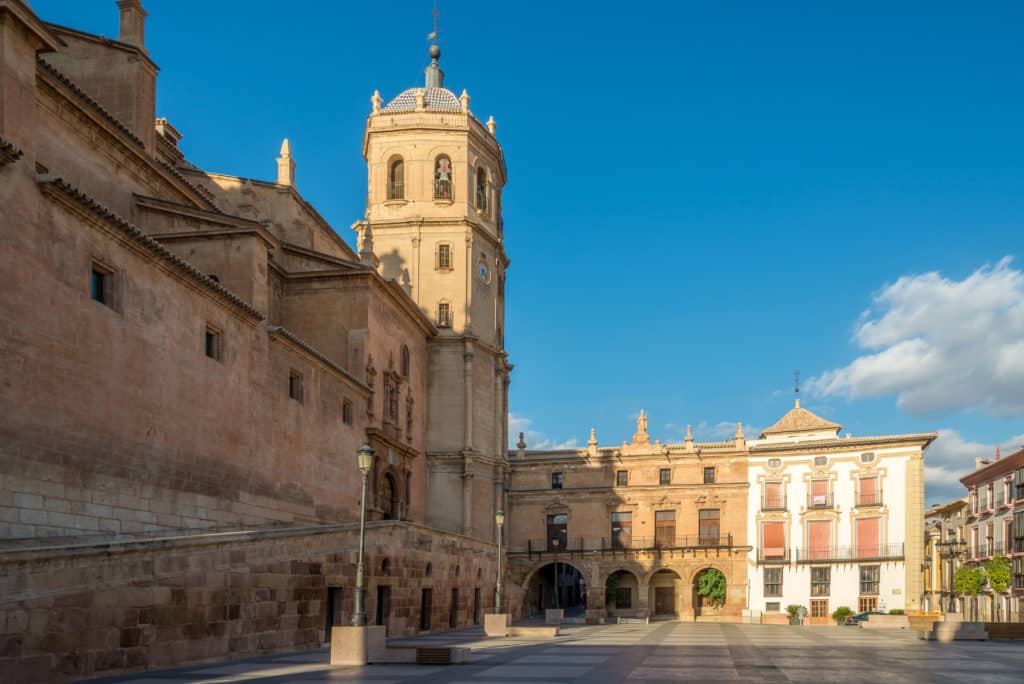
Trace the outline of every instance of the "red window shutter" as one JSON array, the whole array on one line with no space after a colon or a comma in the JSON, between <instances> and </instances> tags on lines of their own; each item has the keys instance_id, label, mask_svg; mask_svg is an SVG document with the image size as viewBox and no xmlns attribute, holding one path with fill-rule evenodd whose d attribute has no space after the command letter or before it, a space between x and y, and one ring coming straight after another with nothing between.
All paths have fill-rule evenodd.
<instances>
[{"instance_id":1,"label":"red window shutter","mask_svg":"<svg viewBox=\"0 0 1024 684\"><path fill-rule=\"evenodd\" d=\"M770 507L774 508L781 505L781 483L777 482L765 482L765 503Z\"/></svg>"},{"instance_id":2,"label":"red window shutter","mask_svg":"<svg viewBox=\"0 0 1024 684\"><path fill-rule=\"evenodd\" d=\"M765 558L785 558L785 543L784 522L766 522L762 524L762 544Z\"/></svg>"},{"instance_id":3,"label":"red window shutter","mask_svg":"<svg viewBox=\"0 0 1024 684\"><path fill-rule=\"evenodd\" d=\"M880 542L880 518L871 518L867 519L858 519L856 524L857 546L857 557L878 557L881 555Z\"/></svg>"},{"instance_id":4,"label":"red window shutter","mask_svg":"<svg viewBox=\"0 0 1024 684\"><path fill-rule=\"evenodd\" d=\"M860 478L860 503L864 505L876 504L877 482L877 477Z\"/></svg>"},{"instance_id":5,"label":"red window shutter","mask_svg":"<svg viewBox=\"0 0 1024 684\"><path fill-rule=\"evenodd\" d=\"M810 521L808 524L808 539L811 560L828 560L831 546L830 541L831 522L827 521Z\"/></svg>"}]
</instances>

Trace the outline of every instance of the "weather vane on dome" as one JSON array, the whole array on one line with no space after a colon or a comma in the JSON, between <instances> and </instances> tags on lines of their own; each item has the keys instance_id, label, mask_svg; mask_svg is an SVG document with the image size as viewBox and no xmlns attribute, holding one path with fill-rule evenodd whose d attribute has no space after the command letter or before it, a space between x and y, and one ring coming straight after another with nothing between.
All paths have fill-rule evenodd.
<instances>
[{"instance_id":1,"label":"weather vane on dome","mask_svg":"<svg viewBox=\"0 0 1024 684\"><path fill-rule=\"evenodd\" d=\"M796 369L794 373L795 381L795 385L794 387L796 395L799 395L800 389L800 371Z\"/></svg>"},{"instance_id":2,"label":"weather vane on dome","mask_svg":"<svg viewBox=\"0 0 1024 684\"><path fill-rule=\"evenodd\" d=\"M437 44L437 39L440 32L438 28L438 20L440 13L438 7L437 0L435 0L434 7L432 12L433 16L433 31L427 35L427 39L435 45Z\"/></svg>"}]
</instances>

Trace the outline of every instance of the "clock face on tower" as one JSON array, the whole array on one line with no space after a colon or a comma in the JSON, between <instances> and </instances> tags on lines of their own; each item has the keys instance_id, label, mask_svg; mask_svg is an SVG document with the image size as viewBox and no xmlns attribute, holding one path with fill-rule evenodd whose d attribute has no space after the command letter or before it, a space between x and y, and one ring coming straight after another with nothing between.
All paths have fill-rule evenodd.
<instances>
[{"instance_id":1,"label":"clock face on tower","mask_svg":"<svg viewBox=\"0 0 1024 684\"><path fill-rule=\"evenodd\" d=\"M486 262L482 261L478 265L478 276L481 282L486 283L490 282L490 272Z\"/></svg>"}]
</instances>

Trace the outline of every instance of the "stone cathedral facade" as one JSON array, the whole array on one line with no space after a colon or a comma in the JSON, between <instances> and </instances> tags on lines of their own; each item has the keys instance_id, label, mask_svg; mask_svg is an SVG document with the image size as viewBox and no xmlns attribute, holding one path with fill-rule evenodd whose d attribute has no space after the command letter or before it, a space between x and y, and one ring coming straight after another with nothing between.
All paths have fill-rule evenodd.
<instances>
[{"instance_id":1,"label":"stone cathedral facade","mask_svg":"<svg viewBox=\"0 0 1024 684\"><path fill-rule=\"evenodd\" d=\"M333 626L351 620L360 500L356 450L367 441L376 451L368 489L367 613L398 636L477 624L493 606L496 579L496 512L504 503L509 365L503 338L506 268L501 211L505 166L493 119L483 124L470 108L469 95L445 89L437 45L422 87L369 103L363 150L368 170L368 202L354 251L301 194L301 169L286 139L263 180L195 166L177 146L184 133L156 114L158 57L145 44L146 12L139 0L119 1L119 34L115 40L44 21L24 0L0 0L0 267L11 285L0 292L0 360L0 540L0 664L13 681L66 679L324 644Z\"/></svg>"}]
</instances>

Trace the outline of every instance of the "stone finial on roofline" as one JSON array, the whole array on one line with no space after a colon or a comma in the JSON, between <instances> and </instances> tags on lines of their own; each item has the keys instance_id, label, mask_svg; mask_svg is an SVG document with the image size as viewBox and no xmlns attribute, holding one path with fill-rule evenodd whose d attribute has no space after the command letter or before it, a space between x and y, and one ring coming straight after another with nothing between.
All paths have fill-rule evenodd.
<instances>
[{"instance_id":1,"label":"stone finial on roofline","mask_svg":"<svg viewBox=\"0 0 1024 684\"><path fill-rule=\"evenodd\" d=\"M280 151L280 157L277 158L278 169L277 184L287 186L294 186L295 176L295 163L291 156L289 139L285 138L282 143Z\"/></svg>"},{"instance_id":2,"label":"stone finial on roofline","mask_svg":"<svg viewBox=\"0 0 1024 684\"><path fill-rule=\"evenodd\" d=\"M418 89L415 94L415 111L425 111L425 94L422 89Z\"/></svg>"},{"instance_id":3,"label":"stone finial on roofline","mask_svg":"<svg viewBox=\"0 0 1024 684\"><path fill-rule=\"evenodd\" d=\"M462 113L469 113L469 107L470 97L466 89L463 90L459 98L460 105L460 109Z\"/></svg>"},{"instance_id":4,"label":"stone finial on roofline","mask_svg":"<svg viewBox=\"0 0 1024 684\"><path fill-rule=\"evenodd\" d=\"M489 131L493 138L495 136L496 132L497 125L494 119L493 115L489 117L489 118L486 124Z\"/></svg>"},{"instance_id":5,"label":"stone finial on roofline","mask_svg":"<svg viewBox=\"0 0 1024 684\"><path fill-rule=\"evenodd\" d=\"M372 108L372 113L379 113L381 110L381 106L383 102L383 99L380 94L379 90L375 90L371 98Z\"/></svg>"}]
</instances>

